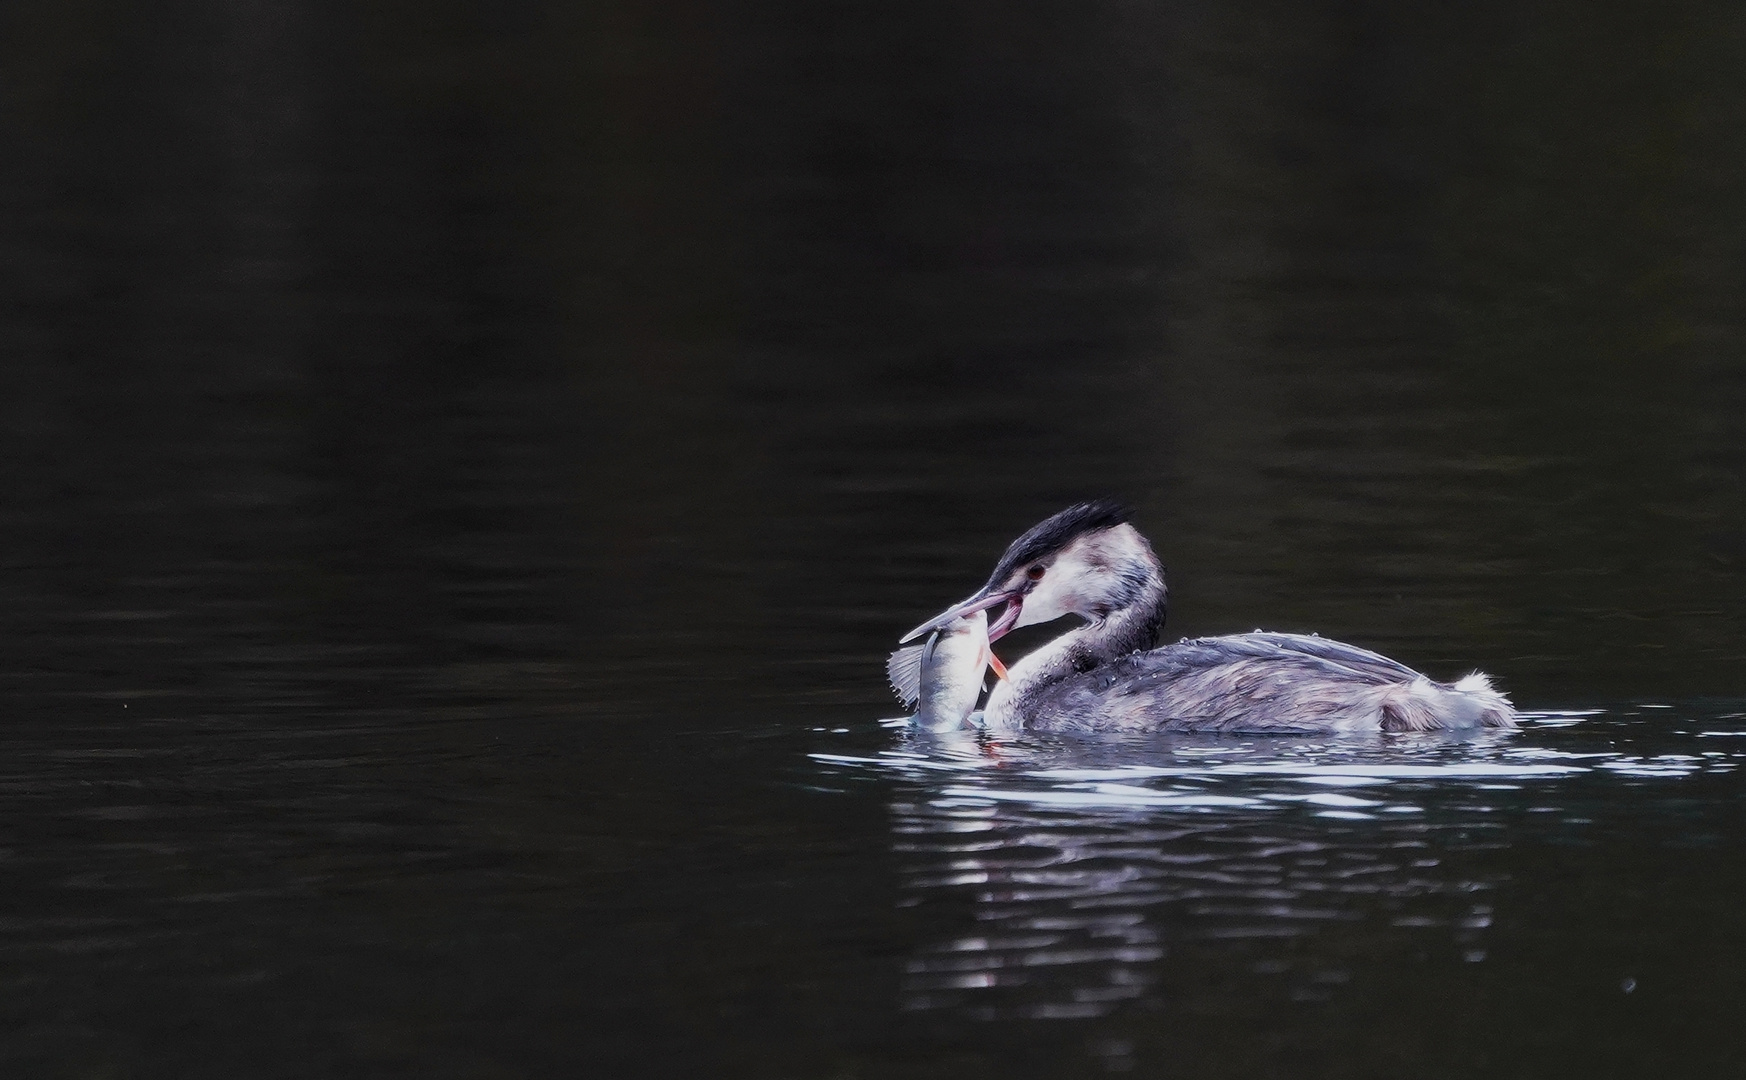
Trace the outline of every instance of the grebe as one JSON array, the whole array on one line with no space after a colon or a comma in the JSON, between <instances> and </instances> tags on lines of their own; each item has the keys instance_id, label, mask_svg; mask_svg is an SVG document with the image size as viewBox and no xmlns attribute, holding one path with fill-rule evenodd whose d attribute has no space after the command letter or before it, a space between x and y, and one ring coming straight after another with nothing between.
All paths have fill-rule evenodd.
<instances>
[{"instance_id":1,"label":"grebe","mask_svg":"<svg viewBox=\"0 0 1746 1080\"><path fill-rule=\"evenodd\" d=\"M1120 503L1100 501L1075 505L1041 522L1011 544L983 589L904 636L906 642L971 614L1006 605L987 631L991 642L1015 628L1074 614L1088 620L1011 665L1008 677L996 685L984 708L988 727L1042 731L1295 733L1392 732L1516 727L1514 708L1478 671L1448 685L1374 652L1312 635L1264 632L1192 639L1154 649L1165 619L1167 596L1163 567Z\"/></svg>"}]
</instances>

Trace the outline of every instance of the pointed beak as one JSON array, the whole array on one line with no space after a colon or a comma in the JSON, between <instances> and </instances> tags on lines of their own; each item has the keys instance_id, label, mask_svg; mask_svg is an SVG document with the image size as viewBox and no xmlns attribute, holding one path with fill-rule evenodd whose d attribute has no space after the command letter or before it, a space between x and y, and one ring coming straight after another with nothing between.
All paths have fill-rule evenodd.
<instances>
[{"instance_id":1,"label":"pointed beak","mask_svg":"<svg viewBox=\"0 0 1746 1080\"><path fill-rule=\"evenodd\" d=\"M984 591L928 620L908 633L900 640L900 644L909 642L932 630L942 627L961 617L991 608L1013 600L1016 609L1017 594L997 591L992 593ZM989 634L991 642L995 637L995 626L1002 626L1001 634L1011 629L1011 621L1016 621L1016 612L1009 608L990 629Z\"/></svg>"}]
</instances>

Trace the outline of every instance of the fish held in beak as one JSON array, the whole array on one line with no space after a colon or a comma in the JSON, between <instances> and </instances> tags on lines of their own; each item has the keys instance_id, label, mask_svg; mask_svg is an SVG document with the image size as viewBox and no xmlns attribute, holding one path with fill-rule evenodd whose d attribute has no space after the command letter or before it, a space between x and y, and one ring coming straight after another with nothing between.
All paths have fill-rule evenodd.
<instances>
[{"instance_id":1,"label":"fish held in beak","mask_svg":"<svg viewBox=\"0 0 1746 1080\"><path fill-rule=\"evenodd\" d=\"M965 726L983 689L984 672L991 666L1004 676L1004 668L988 647L986 614L979 610L934 630L925 642L892 652L887 667L889 679L900 700L915 707L914 726L934 732L954 730Z\"/></svg>"}]
</instances>

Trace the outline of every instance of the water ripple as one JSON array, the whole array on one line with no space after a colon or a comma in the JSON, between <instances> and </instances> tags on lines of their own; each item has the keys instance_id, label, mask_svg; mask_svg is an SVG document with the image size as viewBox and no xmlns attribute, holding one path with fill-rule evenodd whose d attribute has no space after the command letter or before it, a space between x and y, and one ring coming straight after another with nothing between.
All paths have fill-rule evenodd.
<instances>
[{"instance_id":1,"label":"water ripple","mask_svg":"<svg viewBox=\"0 0 1746 1080\"><path fill-rule=\"evenodd\" d=\"M1528 715L1523 733L1321 740L1179 736L1149 740L989 739L972 732L940 739L901 733L895 744L875 754L814 753L818 767L890 780L893 847L900 861L903 906L937 905L962 913L961 924L914 951L902 964L903 1005L910 1010L945 1010L973 1018L1085 1019L1157 996L1179 961L1211 962L1246 979L1236 993L1300 1002L1326 1001L1367 953L1407 950L1454 964L1483 963L1511 881L1490 854L1528 835L1538 842L1578 842L1616 800L1617 784L1664 783L1732 770L1746 753L1714 737L1743 734L1712 723L1643 743L1630 719L1567 711Z\"/></svg>"}]
</instances>

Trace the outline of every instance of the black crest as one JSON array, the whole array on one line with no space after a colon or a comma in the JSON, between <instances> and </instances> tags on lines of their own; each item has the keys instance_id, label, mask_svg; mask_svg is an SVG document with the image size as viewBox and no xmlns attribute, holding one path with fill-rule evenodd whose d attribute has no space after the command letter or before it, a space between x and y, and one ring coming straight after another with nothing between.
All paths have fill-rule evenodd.
<instances>
[{"instance_id":1,"label":"black crest","mask_svg":"<svg viewBox=\"0 0 1746 1080\"><path fill-rule=\"evenodd\" d=\"M1128 508L1116 501L1107 499L1077 504L1052 516L1030 529L1011 544L999 561L988 583L990 588L1002 582L1021 566L1053 554L1077 537L1086 533L1110 528L1128 522L1131 516Z\"/></svg>"}]
</instances>

